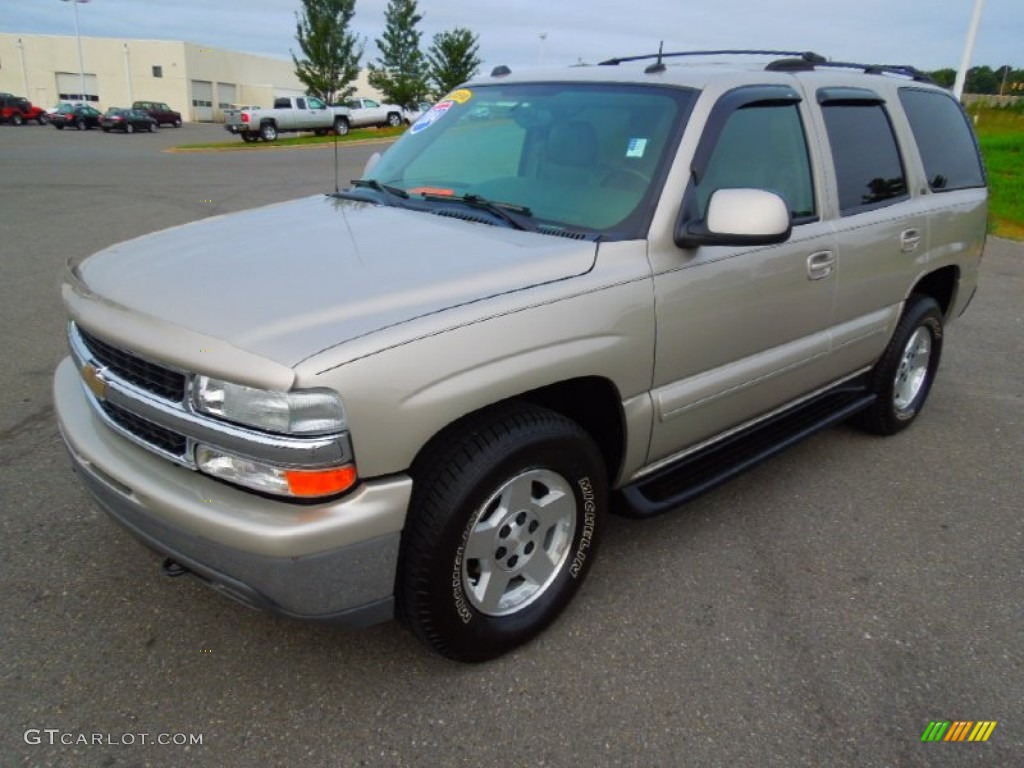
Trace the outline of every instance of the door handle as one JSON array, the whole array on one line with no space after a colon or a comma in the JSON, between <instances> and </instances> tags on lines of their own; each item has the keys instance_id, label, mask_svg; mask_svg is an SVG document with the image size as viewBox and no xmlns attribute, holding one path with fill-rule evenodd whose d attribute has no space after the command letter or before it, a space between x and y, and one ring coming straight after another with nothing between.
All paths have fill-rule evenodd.
<instances>
[{"instance_id":1,"label":"door handle","mask_svg":"<svg viewBox=\"0 0 1024 768\"><path fill-rule=\"evenodd\" d=\"M807 259L807 272L809 280L818 280L823 279L832 274L836 260L834 254L829 251L822 251L810 255Z\"/></svg>"},{"instance_id":2,"label":"door handle","mask_svg":"<svg viewBox=\"0 0 1024 768\"><path fill-rule=\"evenodd\" d=\"M900 236L901 251L905 253L909 253L916 250L921 241L920 229L912 228L903 231Z\"/></svg>"}]
</instances>

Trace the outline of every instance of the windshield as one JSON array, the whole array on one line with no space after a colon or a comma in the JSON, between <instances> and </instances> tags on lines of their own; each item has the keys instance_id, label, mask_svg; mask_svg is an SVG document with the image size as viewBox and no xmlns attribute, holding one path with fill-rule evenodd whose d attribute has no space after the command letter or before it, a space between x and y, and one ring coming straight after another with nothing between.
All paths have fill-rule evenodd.
<instances>
[{"instance_id":1,"label":"windshield","mask_svg":"<svg viewBox=\"0 0 1024 768\"><path fill-rule=\"evenodd\" d=\"M456 90L428 110L378 162L366 178L409 195L411 202L420 199L439 204L465 196L513 206L529 213L536 224L601 233L607 239L638 237L652 214L651 201L663 179L667 159L674 150L695 95L692 91L665 87L610 84L543 83L495 85Z\"/></svg>"}]
</instances>

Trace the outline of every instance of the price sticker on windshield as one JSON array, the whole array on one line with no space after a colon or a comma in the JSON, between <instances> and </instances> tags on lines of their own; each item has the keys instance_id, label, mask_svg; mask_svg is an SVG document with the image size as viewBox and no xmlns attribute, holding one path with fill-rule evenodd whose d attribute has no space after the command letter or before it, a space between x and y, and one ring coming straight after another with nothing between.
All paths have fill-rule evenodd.
<instances>
[{"instance_id":1,"label":"price sticker on windshield","mask_svg":"<svg viewBox=\"0 0 1024 768\"><path fill-rule=\"evenodd\" d=\"M472 97L472 91L468 89L459 89L454 91L444 98L447 101L453 101L459 104L463 104L469 101Z\"/></svg>"},{"instance_id":2,"label":"price sticker on windshield","mask_svg":"<svg viewBox=\"0 0 1024 768\"><path fill-rule=\"evenodd\" d=\"M433 106L430 110L420 117L410 130L413 135L426 129L442 117L457 103L449 99L440 102Z\"/></svg>"}]
</instances>

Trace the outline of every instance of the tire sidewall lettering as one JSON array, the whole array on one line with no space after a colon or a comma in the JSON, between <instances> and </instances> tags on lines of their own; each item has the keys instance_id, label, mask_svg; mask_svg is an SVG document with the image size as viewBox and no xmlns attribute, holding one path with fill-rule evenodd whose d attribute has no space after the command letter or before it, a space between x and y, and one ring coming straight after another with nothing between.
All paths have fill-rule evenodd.
<instances>
[{"instance_id":1,"label":"tire sidewall lettering","mask_svg":"<svg viewBox=\"0 0 1024 768\"><path fill-rule=\"evenodd\" d=\"M584 476L576 482L581 496L583 515L583 522L577 546L569 568L569 574L574 579L578 579L583 571L587 556L587 552L590 548L593 541L596 526L597 510L594 491L589 476Z\"/></svg>"}]
</instances>

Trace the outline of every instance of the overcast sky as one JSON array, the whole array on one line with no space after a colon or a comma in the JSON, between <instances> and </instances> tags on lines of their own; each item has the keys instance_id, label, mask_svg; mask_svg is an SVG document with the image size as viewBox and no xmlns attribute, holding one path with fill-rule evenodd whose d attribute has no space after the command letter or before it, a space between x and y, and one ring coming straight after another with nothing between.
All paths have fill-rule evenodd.
<instances>
[{"instance_id":1,"label":"overcast sky","mask_svg":"<svg viewBox=\"0 0 1024 768\"><path fill-rule=\"evenodd\" d=\"M614 56L654 52L663 38L666 51L726 48L769 48L815 51L835 60L909 64L928 70L959 65L975 0L707 0L701 3L690 0L536 0L419 0L424 49L434 33L462 25L480 35L480 52L487 69L500 63L519 68L537 66L543 54L545 64L559 66L581 61L592 63ZM93 0L78 6L82 36L183 40L211 46L287 58L295 43L295 13L301 6L300 0ZM1024 0L987 0L972 64L1024 66ZM0 0L0 32L74 35L74 13L70 3L59 0ZM357 0L354 28L367 39L366 58L377 57L374 41L381 34L387 0Z\"/></svg>"}]
</instances>

